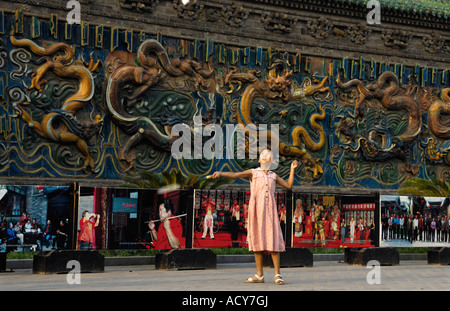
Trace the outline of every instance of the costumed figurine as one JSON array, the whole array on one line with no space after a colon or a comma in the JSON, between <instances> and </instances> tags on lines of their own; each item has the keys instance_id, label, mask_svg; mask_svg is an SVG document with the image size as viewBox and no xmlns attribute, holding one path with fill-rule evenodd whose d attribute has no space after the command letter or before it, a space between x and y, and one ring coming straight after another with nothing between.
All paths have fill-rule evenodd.
<instances>
[{"instance_id":1,"label":"costumed figurine","mask_svg":"<svg viewBox=\"0 0 450 311\"><path fill-rule=\"evenodd\" d=\"M210 238L214 240L213 223L214 223L213 214L215 210L215 207L216 203L212 201L212 197L209 197L203 202L202 207L206 209L206 214L204 220L204 229L203 234L201 238L205 240L205 238L209 229Z\"/></svg>"},{"instance_id":2,"label":"costumed figurine","mask_svg":"<svg viewBox=\"0 0 450 311\"><path fill-rule=\"evenodd\" d=\"M294 211L294 221L293 219L295 226L294 232L295 237L302 237L303 233L303 220L304 214L302 205L302 201L301 199L297 199L296 202L296 208Z\"/></svg>"}]
</instances>

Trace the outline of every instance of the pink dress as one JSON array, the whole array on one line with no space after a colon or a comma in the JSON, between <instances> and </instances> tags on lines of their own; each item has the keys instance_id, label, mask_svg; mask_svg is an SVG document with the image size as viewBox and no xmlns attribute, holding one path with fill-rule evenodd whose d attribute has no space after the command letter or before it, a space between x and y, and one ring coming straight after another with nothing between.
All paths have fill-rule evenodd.
<instances>
[{"instance_id":1,"label":"pink dress","mask_svg":"<svg viewBox=\"0 0 450 311\"><path fill-rule=\"evenodd\" d=\"M276 252L285 252L285 245L280 225L276 204L275 194L276 180L276 173L270 171L266 174L263 170L259 169L252 169L251 193L248 210L248 238L249 250L253 252L265 251Z\"/></svg>"}]
</instances>

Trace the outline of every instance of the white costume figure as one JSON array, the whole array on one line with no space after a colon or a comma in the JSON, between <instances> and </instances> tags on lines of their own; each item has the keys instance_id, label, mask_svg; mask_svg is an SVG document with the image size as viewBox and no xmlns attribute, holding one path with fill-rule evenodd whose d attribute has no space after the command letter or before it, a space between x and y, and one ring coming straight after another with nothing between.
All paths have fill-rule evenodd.
<instances>
[{"instance_id":1,"label":"white costume figure","mask_svg":"<svg viewBox=\"0 0 450 311\"><path fill-rule=\"evenodd\" d=\"M356 224L353 218L351 218L350 225L350 235L351 243L353 243L355 234L355 228Z\"/></svg>"}]
</instances>

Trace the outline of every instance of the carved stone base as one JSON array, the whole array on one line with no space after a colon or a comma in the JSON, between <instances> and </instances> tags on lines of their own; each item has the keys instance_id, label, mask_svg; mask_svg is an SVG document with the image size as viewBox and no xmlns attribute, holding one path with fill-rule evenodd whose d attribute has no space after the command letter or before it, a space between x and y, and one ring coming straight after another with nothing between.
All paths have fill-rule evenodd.
<instances>
[{"instance_id":1,"label":"carved stone base","mask_svg":"<svg viewBox=\"0 0 450 311\"><path fill-rule=\"evenodd\" d=\"M216 255L209 249L173 249L171 250L165 250L160 252L156 254L155 261L155 269L174 270L185 270L208 269L216 269Z\"/></svg>"},{"instance_id":2,"label":"carved stone base","mask_svg":"<svg viewBox=\"0 0 450 311\"><path fill-rule=\"evenodd\" d=\"M0 272L5 272L6 270L6 261L7 253L5 252L0 252Z\"/></svg>"},{"instance_id":3,"label":"carved stone base","mask_svg":"<svg viewBox=\"0 0 450 311\"><path fill-rule=\"evenodd\" d=\"M367 266L368 262L373 260L377 261L382 266L390 266L399 265L400 258L399 254L395 248L362 248L360 249L352 248L345 249L344 262L349 264L356 265L360 265Z\"/></svg>"},{"instance_id":4,"label":"carved stone base","mask_svg":"<svg viewBox=\"0 0 450 311\"><path fill-rule=\"evenodd\" d=\"M280 268L303 267L313 267L313 254L306 248L286 248L285 252L280 253ZM264 255L264 266L273 267L273 263L270 255Z\"/></svg>"},{"instance_id":5,"label":"carved stone base","mask_svg":"<svg viewBox=\"0 0 450 311\"><path fill-rule=\"evenodd\" d=\"M33 274L51 274L68 273L74 269L74 265L68 265L69 262L73 260L79 262L80 273L93 273L104 272L104 256L97 251L57 250L58 251L42 252L37 255L34 255L33 262Z\"/></svg>"},{"instance_id":6,"label":"carved stone base","mask_svg":"<svg viewBox=\"0 0 450 311\"><path fill-rule=\"evenodd\" d=\"M429 264L450 265L450 247L444 247L440 248L432 248L428 250L428 255L427 260L428 264Z\"/></svg>"}]
</instances>

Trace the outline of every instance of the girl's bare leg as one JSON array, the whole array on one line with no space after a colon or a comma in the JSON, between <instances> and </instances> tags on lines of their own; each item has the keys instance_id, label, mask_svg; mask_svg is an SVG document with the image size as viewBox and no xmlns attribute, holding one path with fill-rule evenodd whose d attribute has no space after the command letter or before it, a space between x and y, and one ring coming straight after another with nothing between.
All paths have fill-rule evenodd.
<instances>
[{"instance_id":1,"label":"girl's bare leg","mask_svg":"<svg viewBox=\"0 0 450 311\"><path fill-rule=\"evenodd\" d=\"M285 284L280 273L280 253L278 252L272 252L271 255L275 271L275 277L274 279L276 284L281 285Z\"/></svg>"},{"instance_id":2,"label":"girl's bare leg","mask_svg":"<svg viewBox=\"0 0 450 311\"><path fill-rule=\"evenodd\" d=\"M257 274L260 278L261 277L263 276L263 252L255 252L254 255L255 255L255 259Z\"/></svg>"},{"instance_id":3,"label":"girl's bare leg","mask_svg":"<svg viewBox=\"0 0 450 311\"><path fill-rule=\"evenodd\" d=\"M278 252L271 252L271 255L275 271L275 274L280 274L280 253Z\"/></svg>"}]
</instances>

